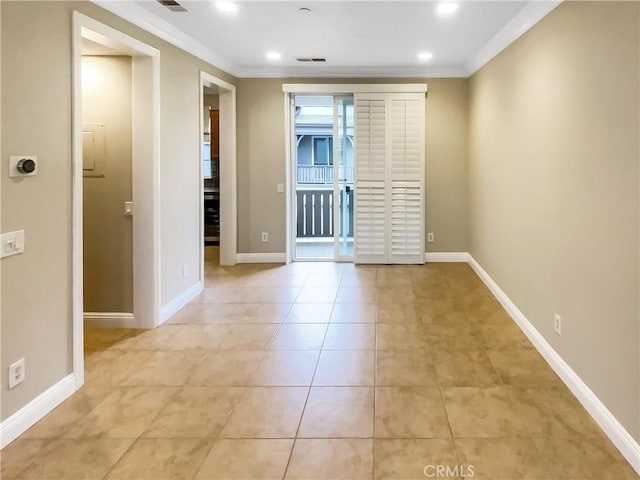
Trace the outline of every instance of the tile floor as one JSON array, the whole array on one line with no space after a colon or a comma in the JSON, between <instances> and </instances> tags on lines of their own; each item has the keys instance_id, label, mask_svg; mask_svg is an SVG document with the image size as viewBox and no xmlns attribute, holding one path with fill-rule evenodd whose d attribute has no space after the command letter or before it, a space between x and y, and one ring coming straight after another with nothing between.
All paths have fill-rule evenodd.
<instances>
[{"instance_id":1,"label":"tile floor","mask_svg":"<svg viewBox=\"0 0 640 480\"><path fill-rule=\"evenodd\" d=\"M474 478L488 480L624 480L638 477L533 348L466 264L365 267L328 263L302 263L282 266L207 267L205 292L163 326L152 331L86 329L86 385L2 452L2 480L75 479L308 479L379 479Z\"/></svg>"}]
</instances>

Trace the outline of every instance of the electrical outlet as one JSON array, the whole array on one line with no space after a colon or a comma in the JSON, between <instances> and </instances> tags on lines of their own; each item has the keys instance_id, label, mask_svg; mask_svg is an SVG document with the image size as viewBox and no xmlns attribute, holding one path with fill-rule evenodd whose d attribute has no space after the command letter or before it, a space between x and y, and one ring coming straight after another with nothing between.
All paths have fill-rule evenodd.
<instances>
[{"instance_id":1,"label":"electrical outlet","mask_svg":"<svg viewBox=\"0 0 640 480\"><path fill-rule=\"evenodd\" d=\"M25 359L21 358L9 366L9 389L14 388L25 380L26 372Z\"/></svg>"},{"instance_id":2,"label":"electrical outlet","mask_svg":"<svg viewBox=\"0 0 640 480\"><path fill-rule=\"evenodd\" d=\"M268 242L268 233L266 232L262 232L261 235L261 242Z\"/></svg>"},{"instance_id":3,"label":"electrical outlet","mask_svg":"<svg viewBox=\"0 0 640 480\"><path fill-rule=\"evenodd\" d=\"M188 264L184 264L183 267L183 278L186 278L188 275L189 271Z\"/></svg>"},{"instance_id":4,"label":"electrical outlet","mask_svg":"<svg viewBox=\"0 0 640 480\"><path fill-rule=\"evenodd\" d=\"M434 233L430 232L427 235L427 242L431 243L434 242Z\"/></svg>"},{"instance_id":5,"label":"electrical outlet","mask_svg":"<svg viewBox=\"0 0 640 480\"><path fill-rule=\"evenodd\" d=\"M562 321L561 317L557 314L554 314L554 329L556 333L560 336L562 336Z\"/></svg>"}]
</instances>

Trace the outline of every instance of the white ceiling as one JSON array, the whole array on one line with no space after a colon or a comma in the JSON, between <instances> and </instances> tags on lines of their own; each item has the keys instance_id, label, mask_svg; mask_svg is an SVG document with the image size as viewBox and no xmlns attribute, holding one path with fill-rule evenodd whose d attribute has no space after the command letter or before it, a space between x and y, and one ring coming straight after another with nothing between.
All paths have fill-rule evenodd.
<instances>
[{"instance_id":1,"label":"white ceiling","mask_svg":"<svg viewBox=\"0 0 640 480\"><path fill-rule=\"evenodd\" d=\"M217 8L215 1L193 0L178 0L188 12L172 12L154 0L133 1L94 0L100 5L239 77L314 76L374 76L427 77L468 76L516 39L559 4L559 1L472 1L458 2L458 12L445 19L437 14L438 1L359 1L309 0L270 1L234 0L238 7L236 12L224 12ZM326 64L300 64L295 57L325 57ZM278 51L283 57L276 61L265 58L268 51ZM422 61L416 56L421 52L431 52L432 60ZM303 6L312 11L305 14L298 11Z\"/></svg>"}]
</instances>

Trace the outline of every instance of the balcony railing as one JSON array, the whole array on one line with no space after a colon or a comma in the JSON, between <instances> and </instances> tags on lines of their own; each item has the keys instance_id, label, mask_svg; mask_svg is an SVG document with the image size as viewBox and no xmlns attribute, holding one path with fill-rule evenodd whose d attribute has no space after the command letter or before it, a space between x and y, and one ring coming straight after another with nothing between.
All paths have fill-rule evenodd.
<instances>
[{"instance_id":1,"label":"balcony railing","mask_svg":"<svg viewBox=\"0 0 640 480\"><path fill-rule=\"evenodd\" d=\"M296 191L297 205L297 238L322 237L334 237L333 206L333 189L302 189ZM346 209L346 214L348 217L347 236L353 237L353 188L347 193L340 196L347 202Z\"/></svg>"},{"instance_id":2,"label":"balcony railing","mask_svg":"<svg viewBox=\"0 0 640 480\"><path fill-rule=\"evenodd\" d=\"M297 184L333 184L333 166L311 165L297 165ZM353 167L348 167L340 166L339 178L346 179L346 182L352 184L354 179L353 171Z\"/></svg>"}]
</instances>

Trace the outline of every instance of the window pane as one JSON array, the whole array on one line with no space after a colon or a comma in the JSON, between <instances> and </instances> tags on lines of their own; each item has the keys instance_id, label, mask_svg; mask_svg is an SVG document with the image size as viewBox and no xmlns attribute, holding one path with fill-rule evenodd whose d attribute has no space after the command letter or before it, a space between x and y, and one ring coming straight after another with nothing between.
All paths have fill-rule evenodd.
<instances>
[{"instance_id":1,"label":"window pane","mask_svg":"<svg viewBox=\"0 0 640 480\"><path fill-rule=\"evenodd\" d=\"M332 137L314 137L314 165L333 165L332 150Z\"/></svg>"}]
</instances>

